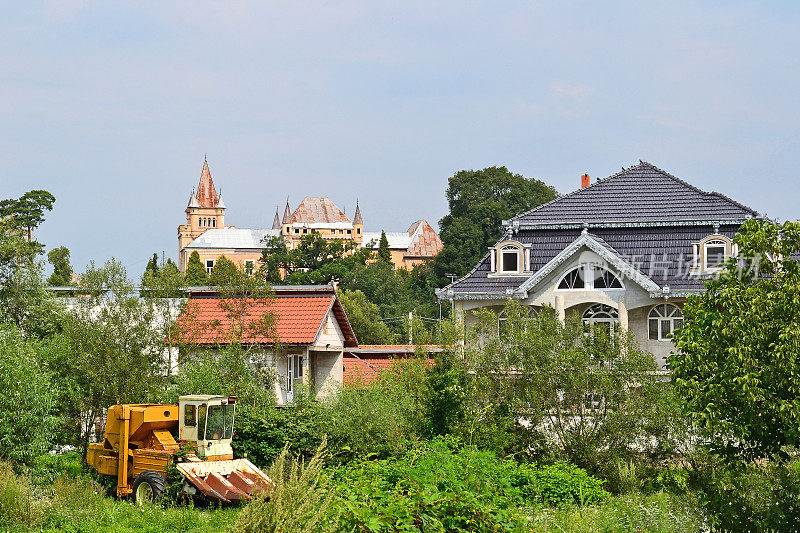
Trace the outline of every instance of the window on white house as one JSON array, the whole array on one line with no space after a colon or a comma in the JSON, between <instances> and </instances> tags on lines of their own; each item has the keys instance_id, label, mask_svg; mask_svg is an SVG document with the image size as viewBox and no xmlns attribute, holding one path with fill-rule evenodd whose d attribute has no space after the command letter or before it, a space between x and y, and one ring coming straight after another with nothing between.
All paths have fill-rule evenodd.
<instances>
[{"instance_id":1,"label":"window on white house","mask_svg":"<svg viewBox=\"0 0 800 533\"><path fill-rule=\"evenodd\" d=\"M658 304L649 313L648 320L649 340L669 340L672 333L683 326L683 315L681 309L672 304Z\"/></svg>"},{"instance_id":2,"label":"window on white house","mask_svg":"<svg viewBox=\"0 0 800 533\"><path fill-rule=\"evenodd\" d=\"M206 270L209 275L211 274L214 266L215 262L214 260L206 260Z\"/></svg>"},{"instance_id":3,"label":"window on white house","mask_svg":"<svg viewBox=\"0 0 800 533\"><path fill-rule=\"evenodd\" d=\"M512 245L501 248L501 272L519 272L519 248Z\"/></svg>"},{"instance_id":4,"label":"window on white house","mask_svg":"<svg viewBox=\"0 0 800 533\"><path fill-rule=\"evenodd\" d=\"M586 284L583 277L584 269L582 265L568 272L561 280L558 287L560 289L581 289L585 288Z\"/></svg>"},{"instance_id":5,"label":"window on white house","mask_svg":"<svg viewBox=\"0 0 800 533\"><path fill-rule=\"evenodd\" d=\"M714 239L707 241L704 245L704 257L705 259L704 270L719 268L725 262L727 254L727 243L720 239Z\"/></svg>"},{"instance_id":6,"label":"window on white house","mask_svg":"<svg viewBox=\"0 0 800 533\"><path fill-rule=\"evenodd\" d=\"M253 274L254 268L254 261L250 260L246 260L248 261L245 261L245 273L249 276Z\"/></svg>"},{"instance_id":7,"label":"window on white house","mask_svg":"<svg viewBox=\"0 0 800 533\"><path fill-rule=\"evenodd\" d=\"M622 289L623 285L617 275L610 271L595 265L589 264L583 264L567 272L558 284L558 289Z\"/></svg>"}]
</instances>

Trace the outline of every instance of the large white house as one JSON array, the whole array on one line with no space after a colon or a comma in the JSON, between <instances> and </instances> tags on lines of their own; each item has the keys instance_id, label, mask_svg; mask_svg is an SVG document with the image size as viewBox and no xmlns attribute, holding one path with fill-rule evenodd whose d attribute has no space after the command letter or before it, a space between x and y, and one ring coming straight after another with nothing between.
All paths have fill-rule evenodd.
<instances>
[{"instance_id":1,"label":"large white house","mask_svg":"<svg viewBox=\"0 0 800 533\"><path fill-rule=\"evenodd\" d=\"M562 319L576 313L589 323L603 322L612 327L630 331L641 347L654 354L661 368L673 347L669 334L683 324L682 306L687 295L702 291L708 278L719 272L721 263L738 252L732 238L747 219L760 217L759 213L719 193L705 192L646 162L641 162L614 175L591 184L588 175L582 176L581 188L504 222L504 235L469 273L437 292L440 299L451 301L456 312L462 315L467 326L475 323L473 309L490 308L500 313L507 299L514 299L535 309L551 305Z\"/></svg>"}]
</instances>

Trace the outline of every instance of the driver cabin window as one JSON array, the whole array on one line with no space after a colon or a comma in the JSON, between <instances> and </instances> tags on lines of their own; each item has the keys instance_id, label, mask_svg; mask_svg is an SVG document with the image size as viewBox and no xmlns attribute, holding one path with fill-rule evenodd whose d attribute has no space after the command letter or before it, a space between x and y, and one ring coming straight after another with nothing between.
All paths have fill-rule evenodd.
<instances>
[{"instance_id":1,"label":"driver cabin window","mask_svg":"<svg viewBox=\"0 0 800 533\"><path fill-rule=\"evenodd\" d=\"M191 404L187 404L184 408L184 425L188 427L195 427L197 422L196 419L196 406Z\"/></svg>"},{"instance_id":2,"label":"driver cabin window","mask_svg":"<svg viewBox=\"0 0 800 533\"><path fill-rule=\"evenodd\" d=\"M204 429L206 425L206 415L207 407L204 403L198 407L198 436L203 435Z\"/></svg>"}]
</instances>

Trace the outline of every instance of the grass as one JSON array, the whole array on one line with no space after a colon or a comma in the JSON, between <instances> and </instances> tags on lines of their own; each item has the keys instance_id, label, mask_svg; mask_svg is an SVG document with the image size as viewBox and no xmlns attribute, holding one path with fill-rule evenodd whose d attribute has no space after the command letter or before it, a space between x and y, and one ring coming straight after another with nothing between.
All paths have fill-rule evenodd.
<instances>
[{"instance_id":1,"label":"grass","mask_svg":"<svg viewBox=\"0 0 800 533\"><path fill-rule=\"evenodd\" d=\"M650 495L634 493L613 497L601 504L587 507L571 507L556 509L541 508L532 519L532 532L590 533L588 532L662 532L673 533L694 532L708 530L704 518L698 511L697 503L689 496L677 496L662 492Z\"/></svg>"}]
</instances>

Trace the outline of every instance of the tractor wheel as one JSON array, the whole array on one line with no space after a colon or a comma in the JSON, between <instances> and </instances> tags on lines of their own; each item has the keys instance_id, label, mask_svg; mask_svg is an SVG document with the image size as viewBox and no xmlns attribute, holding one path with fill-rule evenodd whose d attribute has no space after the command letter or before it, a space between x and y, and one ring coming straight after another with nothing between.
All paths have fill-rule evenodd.
<instances>
[{"instance_id":1,"label":"tractor wheel","mask_svg":"<svg viewBox=\"0 0 800 533\"><path fill-rule=\"evenodd\" d=\"M167 482L163 475L153 470L140 473L136 478L133 485L133 500L138 505L142 505L148 502L157 501L162 495L167 486Z\"/></svg>"}]
</instances>

